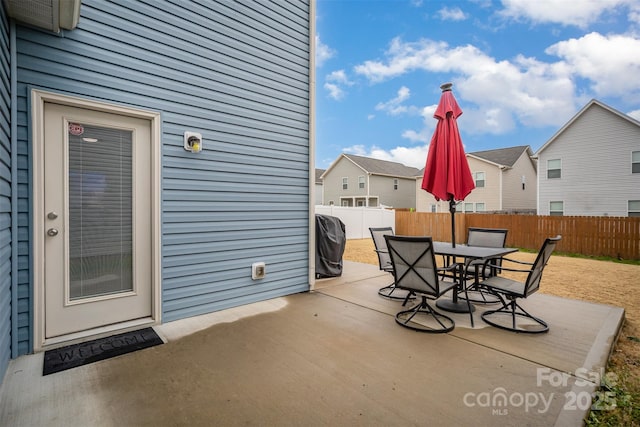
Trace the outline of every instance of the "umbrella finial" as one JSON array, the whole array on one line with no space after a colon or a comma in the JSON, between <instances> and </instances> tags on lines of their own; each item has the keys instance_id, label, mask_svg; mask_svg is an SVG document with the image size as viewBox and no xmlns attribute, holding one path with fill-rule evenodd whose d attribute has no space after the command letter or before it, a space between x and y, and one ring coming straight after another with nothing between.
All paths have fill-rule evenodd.
<instances>
[{"instance_id":1,"label":"umbrella finial","mask_svg":"<svg viewBox=\"0 0 640 427\"><path fill-rule=\"evenodd\" d=\"M440 87L442 91L442 92L451 91L452 89L453 83L449 82L442 84Z\"/></svg>"}]
</instances>

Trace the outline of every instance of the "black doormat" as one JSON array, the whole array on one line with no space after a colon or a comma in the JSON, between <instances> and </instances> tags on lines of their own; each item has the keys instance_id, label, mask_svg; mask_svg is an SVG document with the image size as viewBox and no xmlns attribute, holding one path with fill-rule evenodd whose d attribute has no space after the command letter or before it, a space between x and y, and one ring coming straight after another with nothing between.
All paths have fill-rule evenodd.
<instances>
[{"instance_id":1,"label":"black doormat","mask_svg":"<svg viewBox=\"0 0 640 427\"><path fill-rule=\"evenodd\" d=\"M150 347L158 345L163 343L162 339L156 334L152 327L120 334L51 350L45 352L44 359L43 376L124 354Z\"/></svg>"}]
</instances>

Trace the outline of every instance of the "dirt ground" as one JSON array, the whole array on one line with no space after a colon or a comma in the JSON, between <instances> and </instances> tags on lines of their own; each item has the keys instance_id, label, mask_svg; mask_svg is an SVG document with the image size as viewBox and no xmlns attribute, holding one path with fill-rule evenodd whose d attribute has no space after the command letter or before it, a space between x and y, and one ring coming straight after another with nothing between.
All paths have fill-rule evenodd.
<instances>
[{"instance_id":1,"label":"dirt ground","mask_svg":"<svg viewBox=\"0 0 640 427\"><path fill-rule=\"evenodd\" d=\"M571 257L554 254L545 269L540 288L541 293L623 307L625 311L625 322L610 360L610 369L626 379L625 383L636 393L640 390L640 265L625 264L614 262ZM343 260L379 265L372 239L358 239L347 241ZM533 262L535 258L535 253L516 252L508 257ZM516 276L511 278L524 280L526 277ZM504 276L510 276L505 271Z\"/></svg>"}]
</instances>

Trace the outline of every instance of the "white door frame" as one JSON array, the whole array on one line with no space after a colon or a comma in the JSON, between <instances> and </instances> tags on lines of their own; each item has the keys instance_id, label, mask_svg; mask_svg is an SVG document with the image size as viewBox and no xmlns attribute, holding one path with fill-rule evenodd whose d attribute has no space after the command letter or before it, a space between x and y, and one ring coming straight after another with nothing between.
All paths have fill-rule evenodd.
<instances>
[{"instance_id":1,"label":"white door frame","mask_svg":"<svg viewBox=\"0 0 640 427\"><path fill-rule=\"evenodd\" d=\"M161 183L160 178L161 160L161 118L160 113L111 104L33 89L30 96L31 106L31 136L33 160L32 164L33 188L32 232L34 256L33 263L34 296L33 317L34 351L40 351L59 346L110 335L116 332L122 332L160 323L161 319L161 214L160 199ZM152 306L151 317L93 329L50 339L45 339L44 261L45 234L44 201L44 102L53 102L58 104L150 120L151 129L151 146L149 155L151 160L151 255L151 282Z\"/></svg>"}]
</instances>

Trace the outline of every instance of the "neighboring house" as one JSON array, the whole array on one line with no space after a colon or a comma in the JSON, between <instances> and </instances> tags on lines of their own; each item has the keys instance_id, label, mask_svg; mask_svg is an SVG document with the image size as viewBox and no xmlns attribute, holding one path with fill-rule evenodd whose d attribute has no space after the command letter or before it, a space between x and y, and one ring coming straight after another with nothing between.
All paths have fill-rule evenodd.
<instances>
[{"instance_id":1,"label":"neighboring house","mask_svg":"<svg viewBox=\"0 0 640 427\"><path fill-rule=\"evenodd\" d=\"M316 167L315 172L315 205L323 205L323 186L322 175L325 171L325 169L317 169Z\"/></svg>"},{"instance_id":2,"label":"neighboring house","mask_svg":"<svg viewBox=\"0 0 640 427\"><path fill-rule=\"evenodd\" d=\"M480 212L485 211L511 213L535 213L536 207L536 164L533 158L533 152L529 146L517 146L505 148L468 153L467 158L476 186L462 204L463 212Z\"/></svg>"},{"instance_id":3,"label":"neighboring house","mask_svg":"<svg viewBox=\"0 0 640 427\"><path fill-rule=\"evenodd\" d=\"M456 208L458 212L493 212L516 213L535 213L536 205L536 164L532 157L533 153L529 146L518 146L505 148L467 153L466 155L476 187ZM431 212L446 212L450 209L447 202L436 202L435 197L421 189L423 170L417 180L416 186L418 205L418 211Z\"/></svg>"},{"instance_id":4,"label":"neighboring house","mask_svg":"<svg viewBox=\"0 0 640 427\"><path fill-rule=\"evenodd\" d=\"M535 153L538 159L538 196L537 207L539 215L598 216L640 216L640 122L596 100L591 100L566 124Z\"/></svg>"},{"instance_id":5,"label":"neighboring house","mask_svg":"<svg viewBox=\"0 0 640 427\"><path fill-rule=\"evenodd\" d=\"M204 2L72 0L51 2L54 8L39 7L41 0L3 1L0 14L0 379L4 375L10 358L119 331L162 323L307 290L313 282L314 215L309 203L314 184L312 156L314 0L289 2L208 1ZM252 281L252 266L256 262L266 262L266 277Z\"/></svg>"},{"instance_id":6,"label":"neighboring house","mask_svg":"<svg viewBox=\"0 0 640 427\"><path fill-rule=\"evenodd\" d=\"M396 208L415 208L416 204L415 181L415 176L419 173L418 169L406 166L399 163L343 153L332 163L322 176L324 193L323 200L325 204L351 207L360 206L371 207L386 206Z\"/></svg>"}]
</instances>

